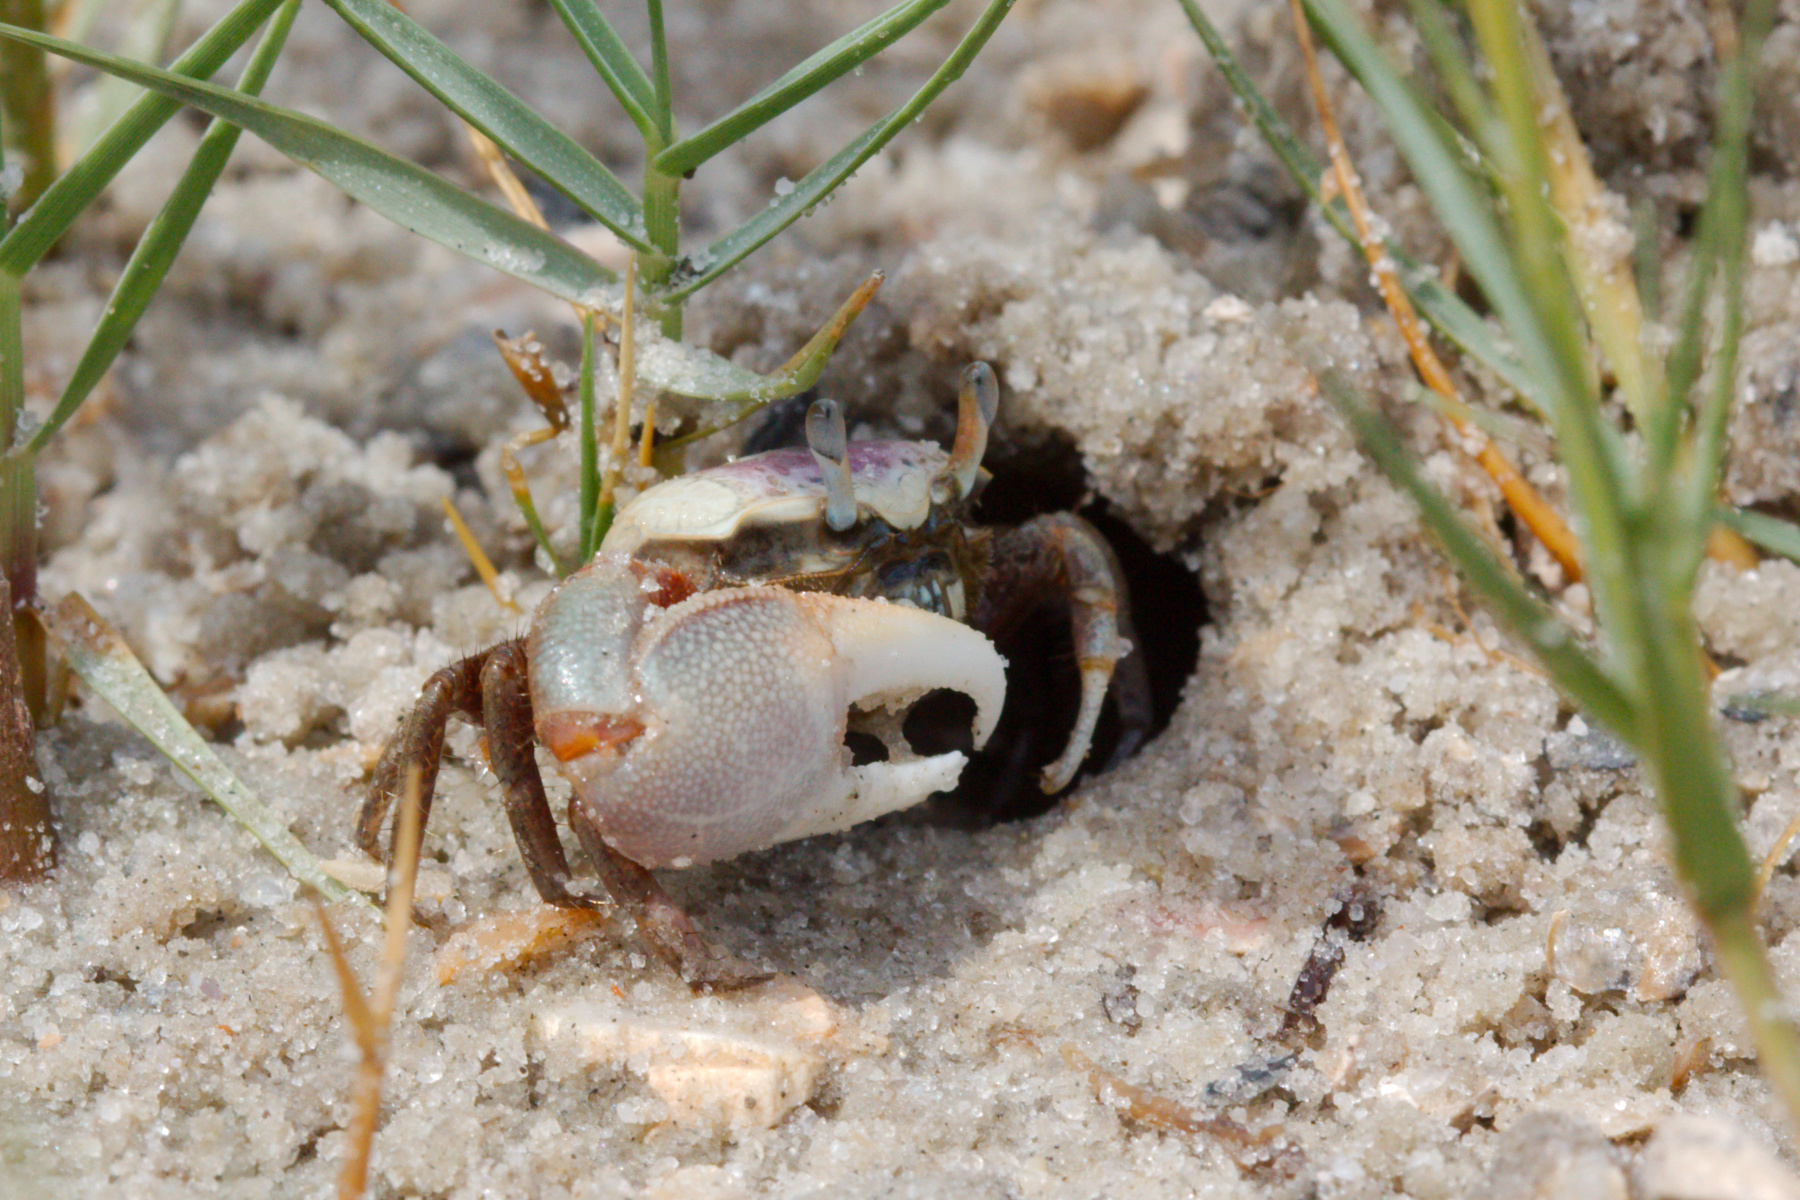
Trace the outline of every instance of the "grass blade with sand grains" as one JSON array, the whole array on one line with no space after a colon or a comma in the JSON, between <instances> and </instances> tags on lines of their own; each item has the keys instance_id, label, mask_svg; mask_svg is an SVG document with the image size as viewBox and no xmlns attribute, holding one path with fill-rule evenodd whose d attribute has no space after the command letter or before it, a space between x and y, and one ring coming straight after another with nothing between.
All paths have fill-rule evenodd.
<instances>
[{"instance_id":1,"label":"grass blade with sand grains","mask_svg":"<svg viewBox=\"0 0 1800 1200\"><path fill-rule=\"evenodd\" d=\"M71 594L45 616L50 636L78 678L111 706L284 865L293 878L333 900L369 905L367 900L326 873L315 856L238 779L180 713L121 638L81 596Z\"/></svg>"},{"instance_id":2,"label":"grass blade with sand grains","mask_svg":"<svg viewBox=\"0 0 1800 1200\"><path fill-rule=\"evenodd\" d=\"M57 178L38 201L0 241L0 273L20 275L41 259L148 139L181 109L178 101L154 93L138 100L72 167ZM168 70L173 76L207 77L220 68L274 12L283 0L243 0L177 59Z\"/></svg>"},{"instance_id":3,"label":"grass blade with sand grains","mask_svg":"<svg viewBox=\"0 0 1800 1200\"><path fill-rule=\"evenodd\" d=\"M891 9L816 52L729 113L657 154L652 164L656 170L672 175L685 175L719 153L867 61L945 6L948 0L910 0Z\"/></svg>"},{"instance_id":4,"label":"grass blade with sand grains","mask_svg":"<svg viewBox=\"0 0 1800 1200\"><path fill-rule=\"evenodd\" d=\"M146 229L120 274L112 294L54 409L33 433L25 448L26 453L40 452L84 402L123 348L162 282L224 168L242 131L238 127L215 117L166 203ZM239 88L248 94L260 93L274 67L299 8L298 0L287 0L275 16L240 79Z\"/></svg>"},{"instance_id":5,"label":"grass blade with sand grains","mask_svg":"<svg viewBox=\"0 0 1800 1200\"><path fill-rule=\"evenodd\" d=\"M669 289L660 296L665 301L680 301L700 290L806 213L915 120L944 89L959 79L1010 9L1013 0L992 0L942 65L912 97L795 184L790 192L779 197L759 214L694 255L684 257Z\"/></svg>"},{"instance_id":6,"label":"grass blade with sand grains","mask_svg":"<svg viewBox=\"0 0 1800 1200\"><path fill-rule=\"evenodd\" d=\"M1595 647L1583 647L1472 533L1368 406L1331 379L1323 380L1384 472L1409 494L1462 572L1572 698L1631 744L1671 830L1676 867L1742 1005L1765 1077L1800 1128L1800 1033L1782 1000L1753 917L1756 877L1737 819L1742 800L1725 758L1692 598L1695 573L1718 518L1715 498L1724 454L1723 424L1741 325L1740 276L1748 224L1744 200L1750 71L1770 19L1770 0L1746 6L1740 38L1721 14L1727 66L1706 211L1717 215L1695 252L1699 265L1683 310L1692 316L1671 356L1626 367L1643 436L1635 441L1604 402L1596 346L1622 361L1653 353L1637 336L1638 302L1616 259L1586 261L1601 251L1582 233L1610 202L1570 155L1581 154L1541 46L1517 0L1471 0L1467 9L1470 47L1440 33L1431 39L1434 56L1469 56L1450 65L1456 93L1479 84L1480 96L1457 99L1470 124L1458 134L1430 110L1340 0L1303 0L1309 17L1380 108L1392 136L1543 398L1582 533L1583 558L1599 633ZM1707 348L1712 388L1696 411L1685 393ZM1477 181L1463 164L1462 137L1479 145L1487 174ZM1770 533L1765 523L1739 514L1726 523Z\"/></svg>"},{"instance_id":7,"label":"grass blade with sand grains","mask_svg":"<svg viewBox=\"0 0 1800 1200\"><path fill-rule=\"evenodd\" d=\"M635 250L653 250L647 239L642 205L601 162L492 79L475 69L387 0L325 0L360 35L452 111L493 140Z\"/></svg>"},{"instance_id":8,"label":"grass blade with sand grains","mask_svg":"<svg viewBox=\"0 0 1800 1200\"><path fill-rule=\"evenodd\" d=\"M563 23L644 138L648 139L658 132L658 123L653 111L657 103L654 86L594 0L549 0Z\"/></svg>"},{"instance_id":9,"label":"grass blade with sand grains","mask_svg":"<svg viewBox=\"0 0 1800 1200\"><path fill-rule=\"evenodd\" d=\"M616 281L614 274L564 242L516 216L466 192L437 175L318 120L223 87L138 64L16 27L0 25L0 36L39 45L62 56L129 79L169 99L185 103L247 129L293 160L323 176L354 198L409 230L559 297L578 303L592 303L600 289Z\"/></svg>"}]
</instances>

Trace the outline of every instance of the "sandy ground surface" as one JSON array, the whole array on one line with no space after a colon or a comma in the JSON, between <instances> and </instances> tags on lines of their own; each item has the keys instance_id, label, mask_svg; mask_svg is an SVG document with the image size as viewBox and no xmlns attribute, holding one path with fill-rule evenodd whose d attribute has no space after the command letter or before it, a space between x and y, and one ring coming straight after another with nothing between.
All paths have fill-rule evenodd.
<instances>
[{"instance_id":1,"label":"sandy ground surface","mask_svg":"<svg viewBox=\"0 0 1800 1200\"><path fill-rule=\"evenodd\" d=\"M519 967L436 976L471 922L531 913L533 896L467 729L441 779L373 1174L377 1196L1796 1197L1791 1144L1670 870L1656 808L1626 756L1512 654L1310 386L1301 359L1333 364L1403 418L1430 475L1508 537L1494 494L1428 415L1405 409L1406 371L1350 255L1306 218L1245 135L1173 3L1021 3L965 81L843 195L694 307L691 336L753 369L776 366L871 268L891 276L824 379L861 431L947 439L957 372L974 357L994 363L1006 392L994 451L996 519L1076 503L1129 531L1139 610L1170 712L1148 748L1038 817L978 830L913 814L669 877L672 888L732 950L782 977L755 992L696 999L622 935L603 931ZM565 309L393 229L249 139L93 418L66 432L44 465L48 596L82 590L217 739L221 753L309 847L344 861L365 772L426 674L518 629L447 534L437 504L452 496L526 608L548 588L498 473L499 444L534 421L487 341L495 326L574 347ZM325 1196L344 1152L354 1052L316 919L293 881L147 744L91 700L40 739L61 822L63 862L50 884L0 894L0 1195ZM1557 6L1548 31L1604 176L1676 229L1698 196L1712 67L1703 13L1672 0ZM1734 499L1793 514L1800 492L1799 15L1789 3L1768 55L1774 79L1759 126L1749 324L1728 488ZM900 97L975 11L963 0L818 110L788 118L693 181L689 216L699 236L754 208ZM427 99L309 5L272 91L463 179L476 178L457 133ZM629 164L629 136L544 7L432 0L410 10L602 153ZM57 259L29 280L31 371L52 396L122 257L196 137L178 122ZM678 94L691 127L873 7L834 0L778 29L759 2L671 5ZM1749 573L1708 570L1700 601L1721 695L1800 688L1800 568L1773 561ZM1759 853L1800 808L1800 728L1728 715L1723 723ZM1351 99L1344 116L1376 196L1418 254L1442 250L1366 111ZM1800 878L1780 870L1766 895L1768 943L1789 989L1800 988ZM1250 62L1282 99L1297 91L1279 6L1241 23ZM528 461L553 524L570 515L573 450L556 443ZM1283 1021L1296 978L1342 958L1315 1023ZM336 912L366 978L380 934L372 918ZM1554 497L1560 472L1529 437L1523 467ZM1269 1136L1236 1145L1214 1117Z\"/></svg>"}]
</instances>

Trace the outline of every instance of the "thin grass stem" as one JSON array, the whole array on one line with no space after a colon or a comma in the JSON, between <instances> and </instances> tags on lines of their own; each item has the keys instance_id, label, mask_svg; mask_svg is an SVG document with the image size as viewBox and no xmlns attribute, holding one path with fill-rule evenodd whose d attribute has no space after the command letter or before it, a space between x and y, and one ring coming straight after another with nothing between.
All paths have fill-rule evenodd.
<instances>
[{"instance_id":1,"label":"thin grass stem","mask_svg":"<svg viewBox=\"0 0 1800 1200\"><path fill-rule=\"evenodd\" d=\"M26 701L11 601L6 575L0 572L0 887L39 881L56 862L56 842L46 782L37 767L35 744L36 720Z\"/></svg>"},{"instance_id":2,"label":"thin grass stem","mask_svg":"<svg viewBox=\"0 0 1800 1200\"><path fill-rule=\"evenodd\" d=\"M941 66L912 97L802 179L788 192L747 222L684 261L672 280L673 286L659 298L665 303L682 301L724 273L807 212L917 118L942 91L961 77L1010 9L1014 0L992 0Z\"/></svg>"},{"instance_id":3,"label":"thin grass stem","mask_svg":"<svg viewBox=\"0 0 1800 1200\"><path fill-rule=\"evenodd\" d=\"M631 409L636 380L636 345L634 312L635 288L635 272L627 270L621 317L613 430L607 465L601 481L591 547L584 554L584 562L597 552L611 525L615 511L615 492L629 456Z\"/></svg>"},{"instance_id":4,"label":"thin grass stem","mask_svg":"<svg viewBox=\"0 0 1800 1200\"><path fill-rule=\"evenodd\" d=\"M910 0L891 9L817 51L729 113L657 154L651 163L658 171L678 176L694 171L707 160L865 63L945 6L948 0Z\"/></svg>"},{"instance_id":5,"label":"thin grass stem","mask_svg":"<svg viewBox=\"0 0 1800 1200\"><path fill-rule=\"evenodd\" d=\"M1773 0L1755 0L1745 6L1734 52L1726 58L1713 159L1709 167L1709 191L1700 229L1715 255L1722 300L1716 350L1709 368L1712 379L1695 424L1694 469L1677 500L1686 519L1703 523L1716 497L1725 454L1725 432L1737 383L1738 354L1743 326L1743 286L1750 215L1747 177L1749 136L1754 100L1754 69L1773 20ZM1730 30L1728 10L1717 13L1718 28ZM1690 579L1698 564L1698 554L1682 573ZM1672 411L1686 395L1669 397Z\"/></svg>"},{"instance_id":6,"label":"thin grass stem","mask_svg":"<svg viewBox=\"0 0 1800 1200\"><path fill-rule=\"evenodd\" d=\"M0 199L11 214L25 211L44 193L56 175L55 144L55 100L42 49L8 43L0 47L0 132L18 157L23 160L19 186L13 194ZM0 0L0 21L40 31L45 28L46 7L43 0Z\"/></svg>"},{"instance_id":7,"label":"thin grass stem","mask_svg":"<svg viewBox=\"0 0 1800 1200\"><path fill-rule=\"evenodd\" d=\"M25 449L39 453L85 401L126 344L155 295L222 172L242 132L237 126L216 117L210 124L168 200L144 232L121 273L104 312L51 413L35 431ZM272 72L299 9L298 0L287 0L276 13L239 80L239 89L249 95L259 94Z\"/></svg>"},{"instance_id":8,"label":"thin grass stem","mask_svg":"<svg viewBox=\"0 0 1800 1200\"><path fill-rule=\"evenodd\" d=\"M654 87L594 0L549 0L594 67L646 141L658 129L652 113L656 103Z\"/></svg>"},{"instance_id":9,"label":"thin grass stem","mask_svg":"<svg viewBox=\"0 0 1800 1200\"><path fill-rule=\"evenodd\" d=\"M583 345L579 373L579 415L577 431L580 468L578 531L578 553L582 562L591 558L597 541L594 531L600 495L597 430L597 409L595 392L597 324L597 314L585 310L582 314Z\"/></svg>"},{"instance_id":10,"label":"thin grass stem","mask_svg":"<svg viewBox=\"0 0 1800 1200\"><path fill-rule=\"evenodd\" d=\"M154 133L180 110L180 102L153 94L140 99L96 141L86 154L53 182L40 199L0 241L0 274L21 275L44 256L75 220ZM243 0L170 65L170 73L200 79L211 77L262 25L284 0Z\"/></svg>"}]
</instances>

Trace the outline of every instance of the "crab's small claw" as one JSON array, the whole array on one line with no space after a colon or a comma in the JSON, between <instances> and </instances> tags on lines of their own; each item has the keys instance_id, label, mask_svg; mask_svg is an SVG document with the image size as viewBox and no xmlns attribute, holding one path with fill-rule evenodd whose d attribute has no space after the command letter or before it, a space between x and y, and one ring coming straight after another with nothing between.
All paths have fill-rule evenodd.
<instances>
[{"instance_id":1,"label":"crab's small claw","mask_svg":"<svg viewBox=\"0 0 1800 1200\"><path fill-rule=\"evenodd\" d=\"M903 707L934 689L962 690L976 702L975 744L990 736L1004 698L1004 663L985 635L948 618L890 603L754 586L702 593L658 609L633 573L642 568L603 556L563 585L581 612L562 612L554 597L540 613L539 626L589 630L591 660L605 672L584 680L573 656L533 661L540 734L576 787L572 820L590 825L607 844L643 867L683 866L716 860L811 834L840 830L953 786L966 760L959 752L854 766L843 740L850 711Z\"/></svg>"}]
</instances>

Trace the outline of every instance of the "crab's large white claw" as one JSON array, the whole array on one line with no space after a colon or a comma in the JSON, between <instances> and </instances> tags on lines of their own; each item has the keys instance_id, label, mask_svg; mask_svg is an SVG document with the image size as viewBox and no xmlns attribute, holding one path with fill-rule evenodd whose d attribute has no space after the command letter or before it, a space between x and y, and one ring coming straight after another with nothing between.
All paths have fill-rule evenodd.
<instances>
[{"instance_id":1,"label":"crab's large white claw","mask_svg":"<svg viewBox=\"0 0 1800 1200\"><path fill-rule=\"evenodd\" d=\"M592 576L624 572L623 565L598 562L564 585L580 603L622 608L616 613L563 614L550 602L539 616L540 627L590 628L607 647L609 677L583 684L566 657L532 665L539 731L576 787L574 819L591 822L608 844L642 866L683 866L725 858L790 839L842 829L953 786L966 759L960 753L853 766L843 740L851 708L902 707L933 689L958 689L975 700L977 745L991 734L1004 697L1004 662L984 635L948 618L893 604L755 586L700 594L663 609L649 607L639 622L628 613L633 593L621 577L603 584ZM628 654L613 653L628 637Z\"/></svg>"}]
</instances>

